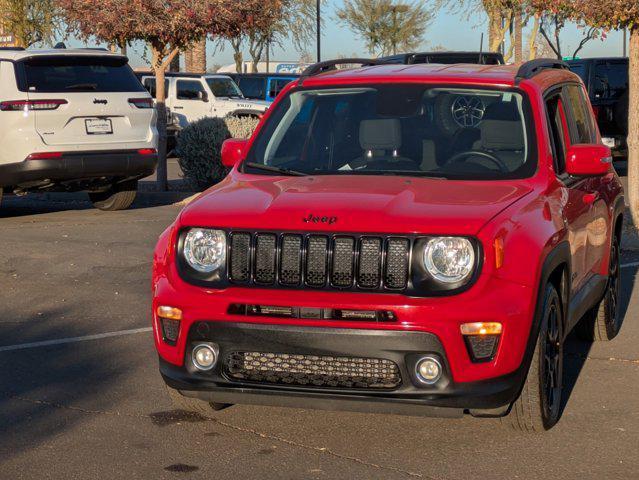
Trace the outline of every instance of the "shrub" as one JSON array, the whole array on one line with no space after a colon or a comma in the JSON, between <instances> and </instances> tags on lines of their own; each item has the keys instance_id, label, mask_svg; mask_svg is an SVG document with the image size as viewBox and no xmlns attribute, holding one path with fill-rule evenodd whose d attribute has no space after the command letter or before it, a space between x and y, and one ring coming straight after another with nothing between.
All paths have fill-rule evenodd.
<instances>
[{"instance_id":1,"label":"shrub","mask_svg":"<svg viewBox=\"0 0 639 480\"><path fill-rule=\"evenodd\" d=\"M230 117L226 118L205 118L192 123L183 129L177 139L176 154L178 158L178 162L187 181L199 189L204 189L218 182L228 173L228 169L221 163L221 149L223 141L229 138L249 138L259 122L256 118L246 117Z\"/></svg>"}]
</instances>

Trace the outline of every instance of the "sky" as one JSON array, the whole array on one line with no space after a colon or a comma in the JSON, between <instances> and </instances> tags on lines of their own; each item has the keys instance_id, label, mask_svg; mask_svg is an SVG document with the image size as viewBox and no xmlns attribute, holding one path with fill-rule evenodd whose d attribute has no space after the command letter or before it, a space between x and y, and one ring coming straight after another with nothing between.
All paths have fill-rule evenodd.
<instances>
[{"instance_id":1,"label":"sky","mask_svg":"<svg viewBox=\"0 0 639 480\"><path fill-rule=\"evenodd\" d=\"M484 13L478 12L470 18L464 13L453 13L447 10L442 9L435 13L433 22L426 32L420 51L435 47L443 47L448 50L479 50L481 34L485 34L484 47L487 40L487 21ZM322 59L324 60L341 56L368 57L364 42L346 27L339 25L335 18L335 11L341 5L343 0L326 0L322 14L324 19L322 41ZM622 41L623 37L621 32L609 32L606 41L596 40L589 42L580 54L581 57L604 56L622 56ZM227 65L233 63L232 50L229 45L222 50L214 48L213 42L209 42L207 63L209 67L216 65ZM582 37L576 25L568 25L562 33L562 45L565 52L572 52ZM301 56L288 41L282 47L275 47L271 56L273 61L297 61ZM145 65L143 45L136 44L128 52L133 67L141 67ZM315 57L316 47L313 43L308 45L308 52ZM250 60L250 56L245 52L245 60ZM528 32L524 30L525 38Z\"/></svg>"}]
</instances>

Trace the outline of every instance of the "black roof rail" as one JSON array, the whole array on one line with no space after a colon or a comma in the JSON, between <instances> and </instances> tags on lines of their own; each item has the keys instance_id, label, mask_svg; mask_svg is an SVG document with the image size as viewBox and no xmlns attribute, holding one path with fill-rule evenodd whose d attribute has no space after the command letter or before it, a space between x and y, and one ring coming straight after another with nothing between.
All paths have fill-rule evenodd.
<instances>
[{"instance_id":1,"label":"black roof rail","mask_svg":"<svg viewBox=\"0 0 639 480\"><path fill-rule=\"evenodd\" d=\"M306 78L313 76L332 70L336 69L337 65L343 65L358 64L366 66L380 65L384 63L375 59L355 58L345 58L343 59L335 59L316 63L308 67L302 72L299 83L301 85Z\"/></svg>"},{"instance_id":2,"label":"black roof rail","mask_svg":"<svg viewBox=\"0 0 639 480\"><path fill-rule=\"evenodd\" d=\"M23 51L26 49L23 47L16 47L6 46L2 46L1 48L0 46L0 51Z\"/></svg>"},{"instance_id":3,"label":"black roof rail","mask_svg":"<svg viewBox=\"0 0 639 480\"><path fill-rule=\"evenodd\" d=\"M563 60L544 58L530 60L521 65L515 77L516 83L518 83L522 80L532 78L544 70L548 69L569 70L569 66Z\"/></svg>"}]
</instances>

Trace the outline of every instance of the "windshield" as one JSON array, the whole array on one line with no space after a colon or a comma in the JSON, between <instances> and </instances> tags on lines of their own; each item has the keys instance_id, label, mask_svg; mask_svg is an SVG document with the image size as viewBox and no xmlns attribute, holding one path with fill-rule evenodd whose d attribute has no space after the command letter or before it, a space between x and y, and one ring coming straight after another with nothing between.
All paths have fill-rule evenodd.
<instances>
[{"instance_id":1,"label":"windshield","mask_svg":"<svg viewBox=\"0 0 639 480\"><path fill-rule=\"evenodd\" d=\"M244 170L251 173L271 174L278 169L294 171L298 174L380 175L391 174L467 179L525 178L535 172L535 155L531 155L532 135L526 120L529 108L521 94L511 91L393 84L374 86L294 91L281 101L248 155Z\"/></svg>"},{"instance_id":2,"label":"windshield","mask_svg":"<svg viewBox=\"0 0 639 480\"><path fill-rule=\"evenodd\" d=\"M214 96L219 97L242 97L242 93L238 87L235 83L231 78L207 78L206 81Z\"/></svg>"}]
</instances>

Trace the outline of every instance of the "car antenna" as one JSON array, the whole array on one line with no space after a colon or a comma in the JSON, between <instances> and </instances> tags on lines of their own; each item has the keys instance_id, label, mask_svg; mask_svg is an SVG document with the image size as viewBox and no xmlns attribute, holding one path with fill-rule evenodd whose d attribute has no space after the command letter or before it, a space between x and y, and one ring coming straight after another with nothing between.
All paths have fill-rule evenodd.
<instances>
[{"instance_id":1,"label":"car antenna","mask_svg":"<svg viewBox=\"0 0 639 480\"><path fill-rule=\"evenodd\" d=\"M483 53L483 48L484 34L482 31L480 41L479 55L478 62L479 64L483 64L484 62L482 61Z\"/></svg>"}]
</instances>

